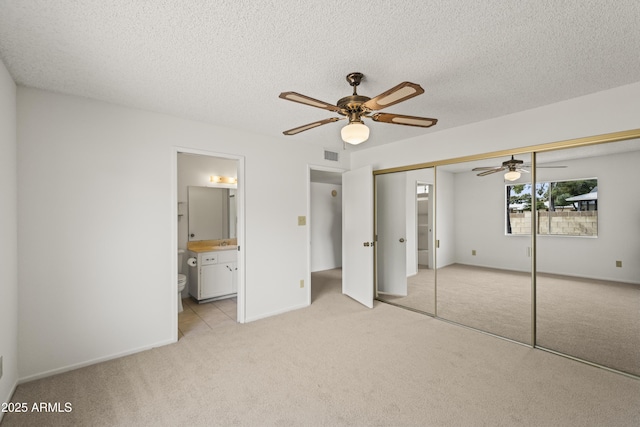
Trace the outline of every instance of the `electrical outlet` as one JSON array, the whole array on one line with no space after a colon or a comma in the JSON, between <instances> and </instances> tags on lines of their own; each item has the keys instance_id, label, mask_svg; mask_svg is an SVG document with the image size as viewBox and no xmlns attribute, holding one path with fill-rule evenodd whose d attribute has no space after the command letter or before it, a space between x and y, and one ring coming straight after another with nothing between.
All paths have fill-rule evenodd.
<instances>
[{"instance_id":1,"label":"electrical outlet","mask_svg":"<svg viewBox=\"0 0 640 427\"><path fill-rule=\"evenodd\" d=\"M616 260L616 267L620 267L621 269L622 265L622 261L618 260L617 262Z\"/></svg>"},{"instance_id":2,"label":"electrical outlet","mask_svg":"<svg viewBox=\"0 0 640 427\"><path fill-rule=\"evenodd\" d=\"M299 226L303 226L306 225L306 217L304 216L298 216L298 224Z\"/></svg>"},{"instance_id":3,"label":"electrical outlet","mask_svg":"<svg viewBox=\"0 0 640 427\"><path fill-rule=\"evenodd\" d=\"M472 256L476 256L476 250L472 250Z\"/></svg>"},{"instance_id":4,"label":"electrical outlet","mask_svg":"<svg viewBox=\"0 0 640 427\"><path fill-rule=\"evenodd\" d=\"M304 288L304 280L300 280L299 284L300 288Z\"/></svg>"}]
</instances>

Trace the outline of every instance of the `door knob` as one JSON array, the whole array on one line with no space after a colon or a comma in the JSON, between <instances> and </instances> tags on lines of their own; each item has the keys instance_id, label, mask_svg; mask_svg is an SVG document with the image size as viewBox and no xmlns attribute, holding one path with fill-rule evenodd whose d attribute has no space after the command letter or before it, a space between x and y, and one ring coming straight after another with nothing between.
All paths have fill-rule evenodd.
<instances>
[{"instance_id":1,"label":"door knob","mask_svg":"<svg viewBox=\"0 0 640 427\"><path fill-rule=\"evenodd\" d=\"M405 241L405 239L404 238L400 238L399 241L400 243L404 243Z\"/></svg>"}]
</instances>

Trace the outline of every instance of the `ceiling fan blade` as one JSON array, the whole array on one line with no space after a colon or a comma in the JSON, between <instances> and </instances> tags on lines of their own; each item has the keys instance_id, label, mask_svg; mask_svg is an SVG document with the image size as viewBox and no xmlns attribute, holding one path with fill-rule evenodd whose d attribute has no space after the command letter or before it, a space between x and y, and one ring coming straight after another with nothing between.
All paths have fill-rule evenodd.
<instances>
[{"instance_id":1,"label":"ceiling fan blade","mask_svg":"<svg viewBox=\"0 0 640 427\"><path fill-rule=\"evenodd\" d=\"M370 118L375 121L380 122L403 125L422 127L430 127L436 124L438 120L437 119L402 115L386 113L376 113L370 116Z\"/></svg>"},{"instance_id":2,"label":"ceiling fan blade","mask_svg":"<svg viewBox=\"0 0 640 427\"><path fill-rule=\"evenodd\" d=\"M493 170L502 169L502 167L500 166L496 167L477 167L472 169L472 171L482 171Z\"/></svg>"},{"instance_id":3,"label":"ceiling fan blade","mask_svg":"<svg viewBox=\"0 0 640 427\"><path fill-rule=\"evenodd\" d=\"M497 167L497 168L490 169L483 172L478 173L477 176L484 176L495 173L499 172L506 169L506 168L501 167Z\"/></svg>"},{"instance_id":4,"label":"ceiling fan blade","mask_svg":"<svg viewBox=\"0 0 640 427\"><path fill-rule=\"evenodd\" d=\"M338 112L341 110L336 106L319 100L294 92L283 92L278 96L283 99L308 105L315 107Z\"/></svg>"},{"instance_id":5,"label":"ceiling fan blade","mask_svg":"<svg viewBox=\"0 0 640 427\"><path fill-rule=\"evenodd\" d=\"M527 170L522 168L516 168L517 173L518 172L525 173L529 173L531 172Z\"/></svg>"},{"instance_id":6,"label":"ceiling fan blade","mask_svg":"<svg viewBox=\"0 0 640 427\"><path fill-rule=\"evenodd\" d=\"M379 110L406 100L424 93L424 89L420 85L409 82L404 82L371 99L363 104L364 107L370 110Z\"/></svg>"},{"instance_id":7,"label":"ceiling fan blade","mask_svg":"<svg viewBox=\"0 0 640 427\"><path fill-rule=\"evenodd\" d=\"M565 168L568 166L563 165L551 166L538 165L535 167L540 168ZM527 167L531 167L531 164L524 164L521 166Z\"/></svg>"},{"instance_id":8,"label":"ceiling fan blade","mask_svg":"<svg viewBox=\"0 0 640 427\"><path fill-rule=\"evenodd\" d=\"M288 130L283 132L284 135L294 135L299 133L319 126L337 121L341 120L343 119L336 117L325 119L325 120L318 121L301 126Z\"/></svg>"}]
</instances>

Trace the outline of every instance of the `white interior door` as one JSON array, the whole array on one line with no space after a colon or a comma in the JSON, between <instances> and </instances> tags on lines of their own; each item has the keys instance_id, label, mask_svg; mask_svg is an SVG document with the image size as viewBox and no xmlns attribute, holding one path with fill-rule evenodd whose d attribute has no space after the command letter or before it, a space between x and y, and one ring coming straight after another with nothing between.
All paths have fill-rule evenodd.
<instances>
[{"instance_id":1,"label":"white interior door","mask_svg":"<svg viewBox=\"0 0 640 427\"><path fill-rule=\"evenodd\" d=\"M342 225L342 242L343 246L342 257L342 292L357 301L369 308L373 307L373 177L371 166L367 166L352 171L346 172L342 175L343 210Z\"/></svg>"},{"instance_id":2,"label":"white interior door","mask_svg":"<svg viewBox=\"0 0 640 427\"><path fill-rule=\"evenodd\" d=\"M379 293L400 296L407 296L407 273L406 266L407 238L414 238L413 234L407 237L406 216L408 202L406 195L407 178L405 173L391 173L393 174L380 175L376 176L376 184L377 222L376 226L377 242L377 289ZM415 196L409 201L414 203Z\"/></svg>"}]
</instances>

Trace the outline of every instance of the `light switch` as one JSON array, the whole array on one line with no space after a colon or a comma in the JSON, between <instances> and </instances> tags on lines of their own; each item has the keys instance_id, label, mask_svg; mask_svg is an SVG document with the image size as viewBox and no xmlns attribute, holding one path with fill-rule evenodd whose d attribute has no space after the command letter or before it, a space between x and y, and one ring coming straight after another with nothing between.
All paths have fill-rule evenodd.
<instances>
[{"instance_id":1,"label":"light switch","mask_svg":"<svg viewBox=\"0 0 640 427\"><path fill-rule=\"evenodd\" d=\"M301 226L305 226L306 224L306 216L298 216L298 225Z\"/></svg>"}]
</instances>

